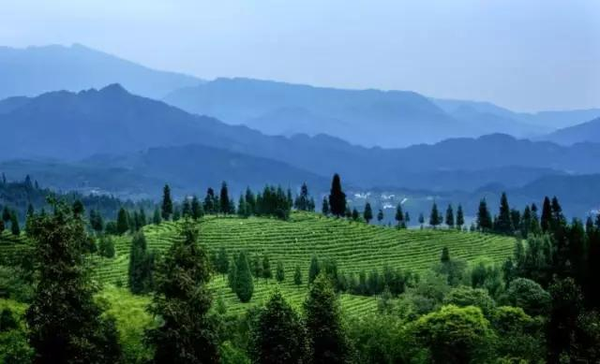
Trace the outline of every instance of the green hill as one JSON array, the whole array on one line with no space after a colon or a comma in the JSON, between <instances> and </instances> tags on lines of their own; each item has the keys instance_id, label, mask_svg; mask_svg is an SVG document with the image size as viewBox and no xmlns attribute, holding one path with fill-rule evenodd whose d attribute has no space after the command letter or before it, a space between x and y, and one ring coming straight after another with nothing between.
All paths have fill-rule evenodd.
<instances>
[{"instance_id":1,"label":"green hill","mask_svg":"<svg viewBox=\"0 0 600 364\"><path fill-rule=\"evenodd\" d=\"M244 311L247 306L262 303L275 287L279 287L290 301L297 305L303 301L306 291L304 285L299 288L293 284L293 275L296 264L301 267L304 283L306 281L310 259L314 254L320 259L335 259L340 271L346 273L358 273L362 270L369 272L374 269L381 270L386 264L407 271L423 271L438 262L442 248L446 245L450 250L452 257L470 262L484 258L500 264L513 253L514 238L475 233L444 230L403 230L323 217L316 214L294 213L289 221L265 218L205 217L200 222L200 242L212 252L224 247L229 255L242 250L249 252L251 257L255 254L268 255L273 272L278 261L282 261L286 271L286 280L280 285L273 279L266 282L262 279L255 282L255 292L250 304L241 304L227 286L225 277L216 275L212 283L216 290L216 295L223 297L230 312ZM112 259L96 258L96 277L104 283L126 284L130 236L117 238L116 245L116 257ZM163 222L160 226L151 225L144 228L149 248L164 252L177 237L177 222ZM376 302L374 298L343 294L342 299L344 308L356 313L374 309Z\"/></svg>"}]
</instances>

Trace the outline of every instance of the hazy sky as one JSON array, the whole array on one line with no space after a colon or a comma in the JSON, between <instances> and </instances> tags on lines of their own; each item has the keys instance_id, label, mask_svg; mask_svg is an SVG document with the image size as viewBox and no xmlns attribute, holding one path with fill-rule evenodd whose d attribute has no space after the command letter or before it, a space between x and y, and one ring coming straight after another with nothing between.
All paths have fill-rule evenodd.
<instances>
[{"instance_id":1,"label":"hazy sky","mask_svg":"<svg viewBox=\"0 0 600 364\"><path fill-rule=\"evenodd\" d=\"M371 88L413 90L430 96L487 100L518 110L529 110L600 107L600 0L441 0L437 1L317 0L237 0L0 0L0 45L17 46L79 43L157 68L184 72L209 79L221 76L241 76L349 88Z\"/></svg>"}]
</instances>

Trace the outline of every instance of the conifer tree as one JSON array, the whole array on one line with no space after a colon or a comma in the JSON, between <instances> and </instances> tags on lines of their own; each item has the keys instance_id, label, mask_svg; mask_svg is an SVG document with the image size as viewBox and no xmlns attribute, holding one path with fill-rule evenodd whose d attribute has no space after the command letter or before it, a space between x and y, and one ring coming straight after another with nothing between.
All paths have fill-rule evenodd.
<instances>
[{"instance_id":1,"label":"conifer tree","mask_svg":"<svg viewBox=\"0 0 600 364\"><path fill-rule=\"evenodd\" d=\"M216 268L218 272L224 275L228 273L229 271L229 258L226 251L224 247L221 247L217 255L216 264Z\"/></svg>"},{"instance_id":2,"label":"conifer tree","mask_svg":"<svg viewBox=\"0 0 600 364\"><path fill-rule=\"evenodd\" d=\"M202 205L196 196L194 195L192 199L191 206L192 219L197 220L201 218L204 214L204 210Z\"/></svg>"},{"instance_id":3,"label":"conifer tree","mask_svg":"<svg viewBox=\"0 0 600 364\"><path fill-rule=\"evenodd\" d=\"M369 224L373 217L373 214L371 206L369 202L367 202L363 213L363 217L367 224Z\"/></svg>"},{"instance_id":4,"label":"conifer tree","mask_svg":"<svg viewBox=\"0 0 600 364\"><path fill-rule=\"evenodd\" d=\"M451 204L449 204L446 211L445 221L446 225L450 228L453 228L455 225L454 214L453 209Z\"/></svg>"},{"instance_id":5,"label":"conifer tree","mask_svg":"<svg viewBox=\"0 0 600 364\"><path fill-rule=\"evenodd\" d=\"M237 260L235 256L234 256L230 265L227 273L227 277L228 285L232 290L235 294L236 285L235 282L237 274Z\"/></svg>"},{"instance_id":6,"label":"conifer tree","mask_svg":"<svg viewBox=\"0 0 600 364\"><path fill-rule=\"evenodd\" d=\"M218 209L217 204L217 200L213 189L209 187L206 194L204 201L204 209L207 214L213 214L217 212L216 210Z\"/></svg>"},{"instance_id":7,"label":"conifer tree","mask_svg":"<svg viewBox=\"0 0 600 364\"><path fill-rule=\"evenodd\" d=\"M418 219L419 225L420 223L421 228L423 228L423 223L424 225L425 219L423 213L420 213Z\"/></svg>"},{"instance_id":8,"label":"conifer tree","mask_svg":"<svg viewBox=\"0 0 600 364\"><path fill-rule=\"evenodd\" d=\"M11 220L11 213L7 206L4 206L2 216L2 220L6 223L10 222Z\"/></svg>"},{"instance_id":9,"label":"conifer tree","mask_svg":"<svg viewBox=\"0 0 600 364\"><path fill-rule=\"evenodd\" d=\"M34 244L35 266L39 279L32 303L27 310L26 317L28 327L29 343L34 352L33 362L38 363L119 363L122 357L118 341L118 335L114 321L105 315L93 297L97 291L97 286L91 282L89 271L85 269L84 253L87 237L83 220L80 216L75 217L71 208L61 204L55 206L55 213L51 215L38 215L33 218L29 233Z\"/></svg>"},{"instance_id":10,"label":"conifer tree","mask_svg":"<svg viewBox=\"0 0 600 364\"><path fill-rule=\"evenodd\" d=\"M457 209L456 220L456 225L458 229L462 229L462 227L465 223L464 219L464 215L463 211L462 206L463 205L459 204Z\"/></svg>"},{"instance_id":11,"label":"conifer tree","mask_svg":"<svg viewBox=\"0 0 600 364\"><path fill-rule=\"evenodd\" d=\"M73 204L73 213L77 216L83 216L85 212L85 209L83 204L78 198Z\"/></svg>"},{"instance_id":12,"label":"conifer tree","mask_svg":"<svg viewBox=\"0 0 600 364\"><path fill-rule=\"evenodd\" d=\"M191 218L192 216L192 212L191 203L189 199L187 198L185 198L182 205L182 211L181 213L183 218Z\"/></svg>"},{"instance_id":13,"label":"conifer tree","mask_svg":"<svg viewBox=\"0 0 600 364\"><path fill-rule=\"evenodd\" d=\"M243 194L239 196L237 212L240 217L247 217L249 216L247 212L246 202Z\"/></svg>"},{"instance_id":14,"label":"conifer tree","mask_svg":"<svg viewBox=\"0 0 600 364\"><path fill-rule=\"evenodd\" d=\"M230 213L230 201L228 193L228 188L226 182L223 181L221 186L220 195L220 212L221 212L226 215Z\"/></svg>"},{"instance_id":15,"label":"conifer tree","mask_svg":"<svg viewBox=\"0 0 600 364\"><path fill-rule=\"evenodd\" d=\"M262 265L262 274L264 279L265 277L265 280L271 279L272 277L272 273L269 259L267 255L265 255L263 256Z\"/></svg>"},{"instance_id":16,"label":"conifer tree","mask_svg":"<svg viewBox=\"0 0 600 364\"><path fill-rule=\"evenodd\" d=\"M276 280L279 282L283 282L285 279L285 273L284 266L282 261L278 261L276 268Z\"/></svg>"},{"instance_id":17,"label":"conifer tree","mask_svg":"<svg viewBox=\"0 0 600 364\"><path fill-rule=\"evenodd\" d=\"M16 211L12 211L10 220L11 222L11 233L15 236L19 236L20 234L20 228L18 219Z\"/></svg>"},{"instance_id":18,"label":"conifer tree","mask_svg":"<svg viewBox=\"0 0 600 364\"><path fill-rule=\"evenodd\" d=\"M114 258L115 254L115 250L114 243L113 239L109 236L108 235L104 235L100 237L100 240L98 246L98 251L100 255L106 258Z\"/></svg>"},{"instance_id":19,"label":"conifer tree","mask_svg":"<svg viewBox=\"0 0 600 364\"><path fill-rule=\"evenodd\" d=\"M340 176L336 173L333 177L332 182L329 198L329 206L331 214L337 217L342 217L346 212L346 196L342 189Z\"/></svg>"},{"instance_id":20,"label":"conifer tree","mask_svg":"<svg viewBox=\"0 0 600 364\"><path fill-rule=\"evenodd\" d=\"M403 228L403 226L405 223L404 218L404 214L401 203L398 203L396 209L395 219L398 227Z\"/></svg>"},{"instance_id":21,"label":"conifer tree","mask_svg":"<svg viewBox=\"0 0 600 364\"><path fill-rule=\"evenodd\" d=\"M148 222L147 219L145 210L141 207L140 207L138 216L139 218L139 224L140 228L142 228L147 225Z\"/></svg>"},{"instance_id":22,"label":"conifer tree","mask_svg":"<svg viewBox=\"0 0 600 364\"><path fill-rule=\"evenodd\" d=\"M499 234L508 235L512 234L514 229L513 227L510 209L507 198L506 193L503 192L501 196L499 212L496 224L494 224L494 230Z\"/></svg>"},{"instance_id":23,"label":"conifer tree","mask_svg":"<svg viewBox=\"0 0 600 364\"><path fill-rule=\"evenodd\" d=\"M552 221L552 209L550 201L550 200L546 195L543 202L542 213L540 222L540 226L543 232L548 232L551 228L553 224Z\"/></svg>"},{"instance_id":24,"label":"conifer tree","mask_svg":"<svg viewBox=\"0 0 600 364\"><path fill-rule=\"evenodd\" d=\"M127 213L123 207L122 206L119 210L117 218L117 232L120 236L121 235L127 232L130 228L128 220Z\"/></svg>"},{"instance_id":25,"label":"conifer tree","mask_svg":"<svg viewBox=\"0 0 600 364\"><path fill-rule=\"evenodd\" d=\"M164 188L163 189L163 197L162 202L161 215L162 219L167 221L170 220L171 216L173 213L173 203L172 201L170 188L168 184L165 184Z\"/></svg>"},{"instance_id":26,"label":"conifer tree","mask_svg":"<svg viewBox=\"0 0 600 364\"><path fill-rule=\"evenodd\" d=\"M302 363L306 362L308 349L308 343L305 329L302 320L294 310L284 299L280 292L276 291L271 297L267 303L265 308L261 311L251 331L251 342L250 353L252 358L255 363L271 364L288 363Z\"/></svg>"},{"instance_id":27,"label":"conifer tree","mask_svg":"<svg viewBox=\"0 0 600 364\"><path fill-rule=\"evenodd\" d=\"M294 275L294 284L298 286L300 286L302 283L302 274L301 269L299 265L296 265Z\"/></svg>"},{"instance_id":28,"label":"conifer tree","mask_svg":"<svg viewBox=\"0 0 600 364\"><path fill-rule=\"evenodd\" d=\"M251 216L256 214L256 198L254 194L250 189L251 188L247 188L246 191L245 197L246 207L246 212L247 216Z\"/></svg>"},{"instance_id":29,"label":"conifer tree","mask_svg":"<svg viewBox=\"0 0 600 364\"><path fill-rule=\"evenodd\" d=\"M357 209L353 207L352 214L351 216L354 221L358 221L360 217L360 215Z\"/></svg>"},{"instance_id":30,"label":"conifer tree","mask_svg":"<svg viewBox=\"0 0 600 364\"><path fill-rule=\"evenodd\" d=\"M131 292L135 294L141 294L150 292L153 284L153 278L154 258L152 254L147 251L147 242L143 230L134 235L131 245L130 252L130 256L128 272L129 286Z\"/></svg>"},{"instance_id":31,"label":"conifer tree","mask_svg":"<svg viewBox=\"0 0 600 364\"><path fill-rule=\"evenodd\" d=\"M312 284L307 298L304 304L307 331L310 345L311 361L314 364L325 364L346 363L349 358L349 350L348 343L342 323L338 299L334 291L330 281L325 275L319 275Z\"/></svg>"},{"instance_id":32,"label":"conifer tree","mask_svg":"<svg viewBox=\"0 0 600 364\"><path fill-rule=\"evenodd\" d=\"M330 212L329 203L327 199L328 198L324 198L322 202L322 207L321 211L324 216L328 216Z\"/></svg>"},{"instance_id":33,"label":"conifer tree","mask_svg":"<svg viewBox=\"0 0 600 364\"><path fill-rule=\"evenodd\" d=\"M431 211L430 216L429 223L434 229L439 225L441 224L441 220L439 211L438 210L437 205L434 201Z\"/></svg>"},{"instance_id":34,"label":"conifer tree","mask_svg":"<svg viewBox=\"0 0 600 364\"><path fill-rule=\"evenodd\" d=\"M241 302L245 303L249 302L253 295L254 285L251 272L246 253L243 251L239 253L236 265L235 286L234 292L235 292Z\"/></svg>"},{"instance_id":35,"label":"conifer tree","mask_svg":"<svg viewBox=\"0 0 600 364\"><path fill-rule=\"evenodd\" d=\"M156 291L149 312L161 317L159 326L148 331L147 336L148 341L155 348L154 363L219 363L218 339L217 330L214 320L210 317L209 312L212 302L212 292L207 286L211 276L210 266L207 253L197 242L198 233L195 227L190 221L186 221L181 230L181 237L175 241L167 253L157 266L156 283Z\"/></svg>"},{"instance_id":36,"label":"conifer tree","mask_svg":"<svg viewBox=\"0 0 600 364\"><path fill-rule=\"evenodd\" d=\"M384 218L384 214L382 209L381 208L378 210L377 219L379 224L381 224L381 222Z\"/></svg>"},{"instance_id":37,"label":"conifer tree","mask_svg":"<svg viewBox=\"0 0 600 364\"><path fill-rule=\"evenodd\" d=\"M486 232L492 230L492 221L491 216L487 208L487 204L485 198L480 200L479 207L477 215L477 227L479 231Z\"/></svg>"},{"instance_id":38,"label":"conifer tree","mask_svg":"<svg viewBox=\"0 0 600 364\"><path fill-rule=\"evenodd\" d=\"M153 224L158 225L160 225L161 221L161 215L159 210L158 207L157 207L154 212L153 217Z\"/></svg>"},{"instance_id":39,"label":"conifer tree","mask_svg":"<svg viewBox=\"0 0 600 364\"><path fill-rule=\"evenodd\" d=\"M5 228L5 226L4 221L0 219L0 235L4 232Z\"/></svg>"},{"instance_id":40,"label":"conifer tree","mask_svg":"<svg viewBox=\"0 0 600 364\"><path fill-rule=\"evenodd\" d=\"M320 272L320 266L318 260L316 256L311 257L311 261L308 274L308 284L312 284Z\"/></svg>"}]
</instances>

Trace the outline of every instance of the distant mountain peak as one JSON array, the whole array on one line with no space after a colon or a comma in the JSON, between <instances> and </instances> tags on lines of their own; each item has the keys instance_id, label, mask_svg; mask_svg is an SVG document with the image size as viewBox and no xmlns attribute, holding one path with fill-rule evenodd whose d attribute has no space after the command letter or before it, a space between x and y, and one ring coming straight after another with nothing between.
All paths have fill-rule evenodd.
<instances>
[{"instance_id":1,"label":"distant mountain peak","mask_svg":"<svg viewBox=\"0 0 600 364\"><path fill-rule=\"evenodd\" d=\"M131 95L121 84L117 83L113 83L106 86L100 89L99 92L102 93L112 95Z\"/></svg>"}]
</instances>

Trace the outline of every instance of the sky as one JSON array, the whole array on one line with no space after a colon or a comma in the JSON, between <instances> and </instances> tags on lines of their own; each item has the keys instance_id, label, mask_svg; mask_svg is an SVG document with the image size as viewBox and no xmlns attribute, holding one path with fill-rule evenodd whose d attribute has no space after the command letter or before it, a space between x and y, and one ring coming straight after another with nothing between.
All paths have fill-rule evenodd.
<instances>
[{"instance_id":1,"label":"sky","mask_svg":"<svg viewBox=\"0 0 600 364\"><path fill-rule=\"evenodd\" d=\"M517 111L553 110L600 107L600 1L596 0L320 0L84 0L0 0L0 45L19 47L37 45L78 43L155 68L186 73L207 79L219 77L247 77L343 88L412 90L433 97L490 101Z\"/></svg>"}]
</instances>

